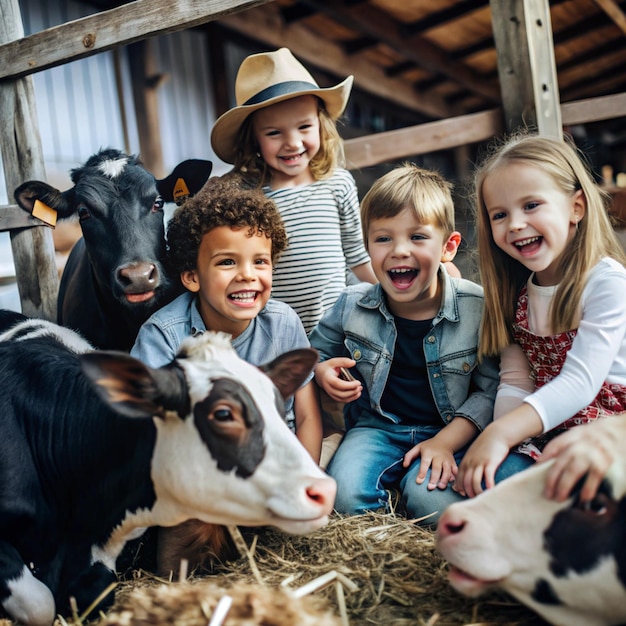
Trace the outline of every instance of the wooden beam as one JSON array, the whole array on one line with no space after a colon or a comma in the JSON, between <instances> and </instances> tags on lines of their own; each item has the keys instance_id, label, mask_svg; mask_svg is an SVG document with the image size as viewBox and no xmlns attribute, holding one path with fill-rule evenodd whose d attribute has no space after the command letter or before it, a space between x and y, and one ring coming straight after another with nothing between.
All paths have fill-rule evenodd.
<instances>
[{"instance_id":1,"label":"wooden beam","mask_svg":"<svg viewBox=\"0 0 626 626\"><path fill-rule=\"evenodd\" d=\"M355 78L355 85L371 94L436 119L443 118L458 114L458 110L439 96L427 96L419 92L402 80L389 78L384 71L358 56L351 57L338 45L326 40L321 46L320 39L309 30L298 24L286 26L276 6L269 4L265 6L230 15L220 20L220 24L260 42L269 47L288 47L298 57L306 63L335 75L353 74Z\"/></svg>"},{"instance_id":2,"label":"wooden beam","mask_svg":"<svg viewBox=\"0 0 626 626\"><path fill-rule=\"evenodd\" d=\"M594 0L613 21L624 34L626 34L626 15L614 0Z\"/></svg>"},{"instance_id":3,"label":"wooden beam","mask_svg":"<svg viewBox=\"0 0 626 626\"><path fill-rule=\"evenodd\" d=\"M138 133L140 152L143 163L148 171L154 174L155 178L163 178L165 174L161 136L161 127L159 121L158 92L160 81L150 82L153 77L158 77L151 40L144 40L132 44L126 48L131 80L134 106Z\"/></svg>"},{"instance_id":4,"label":"wooden beam","mask_svg":"<svg viewBox=\"0 0 626 626\"><path fill-rule=\"evenodd\" d=\"M538 128L539 133L543 135L562 137L562 124L560 116L559 97L550 15L549 0L491 0L492 23L498 58L498 70L507 130L528 126Z\"/></svg>"},{"instance_id":5,"label":"wooden beam","mask_svg":"<svg viewBox=\"0 0 626 626\"><path fill-rule=\"evenodd\" d=\"M146 38L192 28L223 17L232 13L264 4L269 0L164 0L136 0L117 8L95 14L38 32L26 37L22 37L0 46L0 79L16 78L132 43ZM7 3L3 0L0 4L0 21L6 21L9 12Z\"/></svg>"},{"instance_id":6,"label":"wooden beam","mask_svg":"<svg viewBox=\"0 0 626 626\"><path fill-rule=\"evenodd\" d=\"M502 111L498 109L446 119L362 137L345 140L345 151L349 169L356 169L418 155L456 147L487 140L503 132Z\"/></svg>"},{"instance_id":7,"label":"wooden beam","mask_svg":"<svg viewBox=\"0 0 626 626\"><path fill-rule=\"evenodd\" d=\"M574 102L561 104L561 113L564 125L583 124L603 120L626 116L626 93L622 93L606 96L586 99Z\"/></svg>"},{"instance_id":8,"label":"wooden beam","mask_svg":"<svg viewBox=\"0 0 626 626\"><path fill-rule=\"evenodd\" d=\"M370 3L351 7L333 0L300 0L326 14L332 19L350 29L383 43L417 65L429 71L442 74L494 103L499 102L500 96L498 86L487 81L471 68L462 63L450 61L449 55L424 37L418 35L407 36L403 27L386 13Z\"/></svg>"},{"instance_id":9,"label":"wooden beam","mask_svg":"<svg viewBox=\"0 0 626 626\"><path fill-rule=\"evenodd\" d=\"M17 205L4 205L0 206L0 232L13 231L13 230L37 227L44 227L46 224Z\"/></svg>"},{"instance_id":10,"label":"wooden beam","mask_svg":"<svg viewBox=\"0 0 626 626\"><path fill-rule=\"evenodd\" d=\"M45 180L45 169L35 106L33 79L29 76L21 79L0 81L0 146L5 176L7 197L12 199L15 188L25 181L34 179ZM20 229L11 231L11 245L22 312L27 315L56 321L56 303L58 288L58 277L51 229L46 227ZM18 0L1 0L0 45L22 38L24 33Z\"/></svg>"},{"instance_id":11,"label":"wooden beam","mask_svg":"<svg viewBox=\"0 0 626 626\"><path fill-rule=\"evenodd\" d=\"M346 157L349 169L357 169L400 159L489 140L504 132L503 115L499 108L474 114L460 116L396 130L345 140ZM580 124L626 116L626 93L561 104L561 116L564 124L569 125Z\"/></svg>"}]
</instances>

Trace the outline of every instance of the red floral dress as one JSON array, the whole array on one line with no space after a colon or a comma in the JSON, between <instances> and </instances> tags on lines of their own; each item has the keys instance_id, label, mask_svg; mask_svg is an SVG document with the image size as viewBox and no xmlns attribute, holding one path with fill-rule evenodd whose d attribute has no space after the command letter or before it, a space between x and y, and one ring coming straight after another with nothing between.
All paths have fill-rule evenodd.
<instances>
[{"instance_id":1,"label":"red floral dress","mask_svg":"<svg viewBox=\"0 0 626 626\"><path fill-rule=\"evenodd\" d=\"M576 335L576 330L569 331L549 336L539 336L531 332L528 327L528 295L526 285L521 291L518 299L513 333L515 340L521 347L527 357L531 367L536 390L553 379L559 374ZM557 427L537 437L527 439L518 446L516 451L526 454L537 460L548 441L564 431L575 426L593 421L601 417L626 411L626 386L604 382L594 401Z\"/></svg>"}]
</instances>

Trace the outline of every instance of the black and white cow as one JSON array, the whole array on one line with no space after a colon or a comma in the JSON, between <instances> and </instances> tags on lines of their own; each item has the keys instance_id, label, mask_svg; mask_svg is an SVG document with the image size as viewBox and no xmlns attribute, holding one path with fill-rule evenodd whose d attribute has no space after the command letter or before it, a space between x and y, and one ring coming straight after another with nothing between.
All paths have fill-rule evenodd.
<instances>
[{"instance_id":1,"label":"black and white cow","mask_svg":"<svg viewBox=\"0 0 626 626\"><path fill-rule=\"evenodd\" d=\"M452 586L464 595L477 596L494 587L504 590L531 608L549 622L561 626L613 626L626 623L626 456L622 453L613 463L595 499L591 503L581 504L575 494L563 503L543 497L546 475L553 461L538 465L508 479L473 499L452 505L443 513L438 525L436 544L439 551L450 564L449 579ZM611 421L617 427L619 418L601 420L607 426ZM626 441L622 437L621 450L626 449Z\"/></svg>"},{"instance_id":2,"label":"black and white cow","mask_svg":"<svg viewBox=\"0 0 626 626\"><path fill-rule=\"evenodd\" d=\"M57 611L66 611L71 596L83 611L115 578L115 562L125 543L153 525L172 526L191 518L210 523L258 526L270 525L294 534L308 533L326 524L334 503L336 484L319 469L283 421L284 399L296 390L316 362L317 354L309 348L289 352L266 366L265 373L238 358L227 335L210 333L184 341L177 357L170 365L154 371L125 353L96 351L77 354L51 335L26 337L26 328L0 342L0 608L19 624L51 625ZM112 600L110 593L99 608L103 608Z\"/></svg>"},{"instance_id":3,"label":"black and white cow","mask_svg":"<svg viewBox=\"0 0 626 626\"><path fill-rule=\"evenodd\" d=\"M44 182L36 181L25 182L14 191L17 204L31 213L36 199L56 210L60 220L78 215L83 236L72 249L62 275L58 297L58 322L77 331L98 348L130 351L140 326L155 310L183 291L178 277L169 276L165 264L164 203L197 192L210 176L212 165L210 161L192 159L180 163L166 179L158 180L144 168L138 158L114 149L104 149L91 157L81 166L70 171L74 187L62 192Z\"/></svg>"}]
</instances>

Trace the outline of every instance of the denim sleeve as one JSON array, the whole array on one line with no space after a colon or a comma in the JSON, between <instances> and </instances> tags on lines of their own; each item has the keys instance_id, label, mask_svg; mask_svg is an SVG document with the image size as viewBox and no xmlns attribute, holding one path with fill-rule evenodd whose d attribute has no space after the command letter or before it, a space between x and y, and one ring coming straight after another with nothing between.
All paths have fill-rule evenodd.
<instances>
[{"instance_id":1,"label":"denim sleeve","mask_svg":"<svg viewBox=\"0 0 626 626\"><path fill-rule=\"evenodd\" d=\"M485 357L477 366L472 375L471 389L467 398L455 413L472 421L481 432L493 419L493 415L496 393L499 382L499 367L497 358Z\"/></svg>"},{"instance_id":2,"label":"denim sleeve","mask_svg":"<svg viewBox=\"0 0 626 626\"><path fill-rule=\"evenodd\" d=\"M161 328L147 321L140 329L130 354L152 368L158 368L170 363L174 359L178 346L171 343L169 338Z\"/></svg>"},{"instance_id":3,"label":"denim sleeve","mask_svg":"<svg viewBox=\"0 0 626 626\"><path fill-rule=\"evenodd\" d=\"M335 357L344 356L350 356L344 344L345 338L344 330L342 321L345 297L342 295L331 308L326 311L318 323L310 333L309 338L312 347L319 351L321 362Z\"/></svg>"}]
</instances>

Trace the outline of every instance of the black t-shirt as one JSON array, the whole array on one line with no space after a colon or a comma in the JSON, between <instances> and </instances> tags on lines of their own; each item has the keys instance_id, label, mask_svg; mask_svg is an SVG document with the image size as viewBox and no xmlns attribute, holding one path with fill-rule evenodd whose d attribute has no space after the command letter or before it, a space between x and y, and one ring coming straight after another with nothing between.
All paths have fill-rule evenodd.
<instances>
[{"instance_id":1,"label":"black t-shirt","mask_svg":"<svg viewBox=\"0 0 626 626\"><path fill-rule=\"evenodd\" d=\"M404 424L441 425L441 420L430 388L423 346L423 340L432 327L432 319L415 321L394 316L397 332L397 336L394 354L388 379L380 404L384 410L398 416Z\"/></svg>"}]
</instances>

